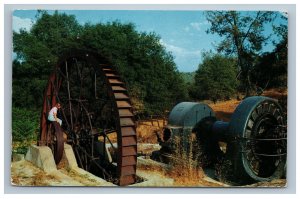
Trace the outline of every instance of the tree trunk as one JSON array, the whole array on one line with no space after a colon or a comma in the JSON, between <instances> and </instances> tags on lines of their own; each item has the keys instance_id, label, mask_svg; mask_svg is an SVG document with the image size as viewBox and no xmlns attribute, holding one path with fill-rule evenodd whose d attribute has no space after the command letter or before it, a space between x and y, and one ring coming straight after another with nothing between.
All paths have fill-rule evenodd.
<instances>
[{"instance_id":1,"label":"tree trunk","mask_svg":"<svg viewBox=\"0 0 300 199\"><path fill-rule=\"evenodd\" d=\"M250 79L250 75L249 71L247 71L245 77L245 79L241 81L245 81L245 88L246 90L244 99L245 98L252 96L254 94L254 90L252 86L251 80Z\"/></svg>"}]
</instances>

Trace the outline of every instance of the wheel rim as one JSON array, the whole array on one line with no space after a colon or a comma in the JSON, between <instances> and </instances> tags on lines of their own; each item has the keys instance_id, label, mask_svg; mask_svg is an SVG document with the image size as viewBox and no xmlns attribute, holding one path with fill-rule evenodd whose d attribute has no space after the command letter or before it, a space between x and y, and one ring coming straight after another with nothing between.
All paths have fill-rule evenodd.
<instances>
[{"instance_id":1,"label":"wheel rim","mask_svg":"<svg viewBox=\"0 0 300 199\"><path fill-rule=\"evenodd\" d=\"M58 123L56 122L51 122L53 123L49 125L49 132L51 132L51 136L50 142L48 145L52 150L54 155L54 159L56 164L59 164L60 160L62 159L64 146L63 133L63 132Z\"/></svg>"},{"instance_id":2,"label":"wheel rim","mask_svg":"<svg viewBox=\"0 0 300 199\"><path fill-rule=\"evenodd\" d=\"M287 151L286 144L286 132L283 127L284 123L281 111L277 104L271 101L265 101L257 106L252 112L247 124L245 132L245 136L246 142L243 142L243 153L244 165L249 175L257 179L262 180L268 180L277 177L279 171L283 169L286 161L286 155Z\"/></svg>"},{"instance_id":3,"label":"wheel rim","mask_svg":"<svg viewBox=\"0 0 300 199\"><path fill-rule=\"evenodd\" d=\"M131 105L127 90L124 83L120 78L116 70L99 56L92 53L86 53L81 52L63 57L56 67L54 71L50 76L45 94L41 122L40 144L54 141L47 137L49 129L49 125L46 121L46 117L50 108L58 102L62 104L62 117L63 123L62 127L68 138L67 142L72 145L78 164L82 168L117 184L122 185L126 185L134 183L136 179L136 135L135 124ZM56 128L55 132L58 137L57 148L61 151L61 140L63 132ZM57 164L61 158L60 154L54 151L55 160ZM111 150L113 155L109 159L107 150Z\"/></svg>"},{"instance_id":4,"label":"wheel rim","mask_svg":"<svg viewBox=\"0 0 300 199\"><path fill-rule=\"evenodd\" d=\"M241 185L259 181L269 181L273 179L277 179L283 177L285 173L287 147L287 132L286 119L280 106L275 100L267 97L259 96L253 96L247 98L240 103L232 115L228 130L231 141L227 143L226 157L232 170L228 174L228 178L231 183ZM265 165L269 163L268 159L272 159L269 168Z\"/></svg>"}]
</instances>

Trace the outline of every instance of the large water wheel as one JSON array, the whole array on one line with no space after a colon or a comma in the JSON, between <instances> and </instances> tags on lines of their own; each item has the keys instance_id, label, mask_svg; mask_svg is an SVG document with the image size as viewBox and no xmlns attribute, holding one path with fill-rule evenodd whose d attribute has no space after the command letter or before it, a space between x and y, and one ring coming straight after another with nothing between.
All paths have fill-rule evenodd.
<instances>
[{"instance_id":1,"label":"large water wheel","mask_svg":"<svg viewBox=\"0 0 300 199\"><path fill-rule=\"evenodd\" d=\"M136 131L132 108L126 87L115 68L96 53L73 51L61 57L49 78L45 91L40 126L41 126L40 133L39 145L47 145L52 149L56 164L61 161L65 142L71 145L75 154L78 164L82 168L94 174L114 183L122 186L136 183L137 144L136 139ZM57 122L51 122L47 120L48 112L56 103L60 103L61 107L59 116L62 121L61 127Z\"/></svg>"}]
</instances>

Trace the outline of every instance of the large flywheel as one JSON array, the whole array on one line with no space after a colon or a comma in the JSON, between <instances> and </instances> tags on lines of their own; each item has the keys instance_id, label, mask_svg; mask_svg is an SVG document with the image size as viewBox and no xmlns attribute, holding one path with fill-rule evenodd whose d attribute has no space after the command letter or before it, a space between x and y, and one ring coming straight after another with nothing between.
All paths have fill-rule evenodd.
<instances>
[{"instance_id":1,"label":"large flywheel","mask_svg":"<svg viewBox=\"0 0 300 199\"><path fill-rule=\"evenodd\" d=\"M64 142L72 145L78 164L80 167L105 179L119 185L128 185L136 182L137 144L135 123L129 96L125 84L121 79L115 68L99 55L93 53L73 51L60 59L49 79L44 96L43 108L41 118L41 125L39 145L47 145L52 149L56 163L58 165L63 156ZM47 121L49 110L57 103L61 103L61 108L58 117L63 121L61 126L56 122Z\"/></svg>"}]
</instances>

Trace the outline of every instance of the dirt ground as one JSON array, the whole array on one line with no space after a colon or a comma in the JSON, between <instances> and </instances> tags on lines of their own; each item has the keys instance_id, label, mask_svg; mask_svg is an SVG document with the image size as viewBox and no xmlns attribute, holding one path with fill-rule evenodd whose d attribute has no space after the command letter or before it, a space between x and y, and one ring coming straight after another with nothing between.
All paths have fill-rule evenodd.
<instances>
[{"instance_id":1,"label":"dirt ground","mask_svg":"<svg viewBox=\"0 0 300 199\"><path fill-rule=\"evenodd\" d=\"M47 173L40 169L30 162L25 160L19 160L21 161L12 162L11 167L11 184L17 186L108 186L106 182L99 181L92 178L88 175L80 174L75 171L64 168L62 168L55 172Z\"/></svg>"},{"instance_id":2,"label":"dirt ground","mask_svg":"<svg viewBox=\"0 0 300 199\"><path fill-rule=\"evenodd\" d=\"M112 186L93 178L89 175L85 175L78 173L75 171L64 168L58 169L59 173L55 172L48 174L29 162L21 159L20 161L12 162L11 167L11 184L15 186ZM143 174L143 178L147 180L155 180L155 184L151 184L151 186L159 187L161 185L170 187L170 184L165 185L163 184L166 179L174 181L171 186L174 187L230 187L230 185L219 182L209 177L200 169L184 168L180 166L171 167L165 166L160 166L160 164L142 164L138 161L137 174ZM286 179L280 179L278 180L274 180L270 182L260 182L242 187L286 187ZM146 146L147 150L151 150L149 146ZM155 144L153 149L156 149Z\"/></svg>"}]
</instances>

